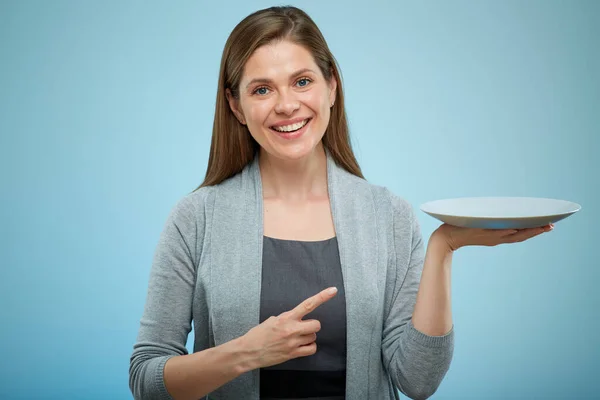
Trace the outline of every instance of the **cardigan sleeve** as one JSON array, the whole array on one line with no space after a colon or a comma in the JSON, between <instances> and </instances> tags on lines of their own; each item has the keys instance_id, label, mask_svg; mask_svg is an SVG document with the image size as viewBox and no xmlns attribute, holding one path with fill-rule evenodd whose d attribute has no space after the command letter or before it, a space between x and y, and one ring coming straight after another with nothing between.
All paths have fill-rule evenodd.
<instances>
[{"instance_id":1,"label":"cardigan sleeve","mask_svg":"<svg viewBox=\"0 0 600 400\"><path fill-rule=\"evenodd\" d=\"M137 337L130 360L129 375L129 387L135 399L153 400L172 399L167 391L164 381L164 367L168 359L174 356L187 354L186 344L188 335L191 330L192 312L192 303L196 277L197 243L202 243L202 225L198 223L202 216L197 213L193 202L188 194L171 211L165 224L156 247L151 268L145 305Z\"/></svg>"},{"instance_id":2,"label":"cardigan sleeve","mask_svg":"<svg viewBox=\"0 0 600 400\"><path fill-rule=\"evenodd\" d=\"M412 317L424 261L424 251L423 240L418 220L411 205L403 199L393 196L393 239L394 253L391 258L396 270L396 280L393 286L392 301L390 310L384 321L382 344L382 354L385 366L395 386L408 397L414 399L426 399L435 393L449 368L453 354L454 344L454 329L442 336L429 336L417 330L412 324Z\"/></svg>"}]
</instances>

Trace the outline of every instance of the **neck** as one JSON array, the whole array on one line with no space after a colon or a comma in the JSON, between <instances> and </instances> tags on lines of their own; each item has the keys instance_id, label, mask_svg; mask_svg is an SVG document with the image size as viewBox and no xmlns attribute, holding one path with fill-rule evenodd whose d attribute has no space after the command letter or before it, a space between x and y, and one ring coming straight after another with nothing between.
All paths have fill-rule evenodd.
<instances>
[{"instance_id":1,"label":"neck","mask_svg":"<svg viewBox=\"0 0 600 400\"><path fill-rule=\"evenodd\" d=\"M301 201L316 197L328 196L327 177L327 159L325 151L321 143L307 156L298 160L284 160L276 158L263 151L260 152L259 164L261 175L263 191L263 196L265 199L272 198Z\"/></svg>"}]
</instances>

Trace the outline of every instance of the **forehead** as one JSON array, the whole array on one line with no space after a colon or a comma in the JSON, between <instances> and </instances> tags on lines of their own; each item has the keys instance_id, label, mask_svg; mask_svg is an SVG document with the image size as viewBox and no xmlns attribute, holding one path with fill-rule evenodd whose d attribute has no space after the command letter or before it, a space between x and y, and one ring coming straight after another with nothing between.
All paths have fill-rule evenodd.
<instances>
[{"instance_id":1,"label":"forehead","mask_svg":"<svg viewBox=\"0 0 600 400\"><path fill-rule=\"evenodd\" d=\"M283 79L301 69L308 68L318 72L318 68L311 53L304 47L288 41L276 41L259 48L254 52L248 60L245 66L242 81L243 82L258 78L265 78L275 80L279 78Z\"/></svg>"}]
</instances>

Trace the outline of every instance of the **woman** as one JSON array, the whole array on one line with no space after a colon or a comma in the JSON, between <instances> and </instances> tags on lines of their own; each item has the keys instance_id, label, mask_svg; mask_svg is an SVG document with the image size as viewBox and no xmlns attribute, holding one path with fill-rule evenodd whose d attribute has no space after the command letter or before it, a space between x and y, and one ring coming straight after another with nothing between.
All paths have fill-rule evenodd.
<instances>
[{"instance_id":1,"label":"woman","mask_svg":"<svg viewBox=\"0 0 600 400\"><path fill-rule=\"evenodd\" d=\"M404 200L364 180L350 145L339 69L318 28L304 12L294 7L274 7L249 15L232 32L226 44L221 65L210 157L205 181L198 190L183 198L171 212L156 250L145 309L130 365L130 387L136 399L196 399L206 396L219 399L399 399L397 389L415 400L433 395L448 370L453 352L453 331L450 296L451 253L465 245L494 245L525 240L552 228L499 232L467 229L443 225L432 234L425 252L414 209ZM194 321L194 354L187 354L185 343Z\"/></svg>"}]
</instances>

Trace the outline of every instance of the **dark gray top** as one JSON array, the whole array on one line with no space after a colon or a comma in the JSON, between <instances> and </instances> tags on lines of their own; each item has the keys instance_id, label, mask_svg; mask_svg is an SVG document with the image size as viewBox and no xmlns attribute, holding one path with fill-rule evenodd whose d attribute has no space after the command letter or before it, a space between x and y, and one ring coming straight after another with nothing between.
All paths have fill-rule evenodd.
<instances>
[{"instance_id":1,"label":"dark gray top","mask_svg":"<svg viewBox=\"0 0 600 400\"><path fill-rule=\"evenodd\" d=\"M299 241L276 239L264 236L263 247L263 266L260 308L260 322L294 308L304 300L331 286L338 287L338 292L336 296L306 316L303 320L316 319L321 322L321 329L317 334L317 353L311 356L295 358L284 363L260 369L260 396L261 400L274 399L283 399L340 400L345 398L346 364L346 307L343 280L337 238L320 241Z\"/></svg>"}]
</instances>

